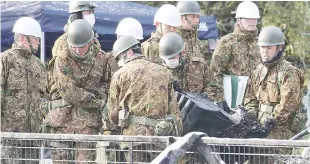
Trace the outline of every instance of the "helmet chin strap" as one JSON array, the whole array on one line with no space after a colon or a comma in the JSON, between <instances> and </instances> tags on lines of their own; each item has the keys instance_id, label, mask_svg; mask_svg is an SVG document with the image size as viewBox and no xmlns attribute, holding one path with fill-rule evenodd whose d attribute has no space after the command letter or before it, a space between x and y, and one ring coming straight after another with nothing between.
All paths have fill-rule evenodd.
<instances>
[{"instance_id":1,"label":"helmet chin strap","mask_svg":"<svg viewBox=\"0 0 310 164\"><path fill-rule=\"evenodd\" d=\"M162 23L159 24L161 36L163 36L163 34Z\"/></svg>"},{"instance_id":2,"label":"helmet chin strap","mask_svg":"<svg viewBox=\"0 0 310 164\"><path fill-rule=\"evenodd\" d=\"M188 24L189 24L193 31L194 31L198 30L192 26L192 22L194 21L189 21L187 17L187 15L185 15L185 19Z\"/></svg>"},{"instance_id":3,"label":"helmet chin strap","mask_svg":"<svg viewBox=\"0 0 310 164\"><path fill-rule=\"evenodd\" d=\"M241 21L241 18L238 18L238 20L240 20L239 22L241 23L239 25L240 27L243 31L247 31L243 26L242 22Z\"/></svg>"},{"instance_id":4,"label":"helmet chin strap","mask_svg":"<svg viewBox=\"0 0 310 164\"><path fill-rule=\"evenodd\" d=\"M38 50L39 49L34 49L32 44L30 40L30 36L26 36L27 41L30 49L30 53L35 54Z\"/></svg>"}]
</instances>

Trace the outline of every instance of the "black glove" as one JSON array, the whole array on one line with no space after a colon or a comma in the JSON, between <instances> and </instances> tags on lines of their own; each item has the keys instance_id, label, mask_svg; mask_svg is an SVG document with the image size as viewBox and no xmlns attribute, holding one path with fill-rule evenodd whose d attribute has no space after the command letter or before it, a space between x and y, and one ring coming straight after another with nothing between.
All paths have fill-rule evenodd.
<instances>
[{"instance_id":1,"label":"black glove","mask_svg":"<svg viewBox=\"0 0 310 164\"><path fill-rule=\"evenodd\" d=\"M217 105L218 106L222 109L227 112L230 112L231 111L226 101L220 101L222 102L218 102Z\"/></svg>"},{"instance_id":2,"label":"black glove","mask_svg":"<svg viewBox=\"0 0 310 164\"><path fill-rule=\"evenodd\" d=\"M268 128L272 128L275 124L275 120L272 118L267 118L264 123L264 127Z\"/></svg>"},{"instance_id":3,"label":"black glove","mask_svg":"<svg viewBox=\"0 0 310 164\"><path fill-rule=\"evenodd\" d=\"M267 137L270 133L275 124L275 120L273 119L267 118L264 123L263 126L256 127L258 126L252 127L251 131L252 130L249 134L250 137L255 138L263 138Z\"/></svg>"},{"instance_id":4,"label":"black glove","mask_svg":"<svg viewBox=\"0 0 310 164\"><path fill-rule=\"evenodd\" d=\"M178 82L174 81L173 82L173 87L175 91L182 92L181 86L180 86Z\"/></svg>"}]
</instances>

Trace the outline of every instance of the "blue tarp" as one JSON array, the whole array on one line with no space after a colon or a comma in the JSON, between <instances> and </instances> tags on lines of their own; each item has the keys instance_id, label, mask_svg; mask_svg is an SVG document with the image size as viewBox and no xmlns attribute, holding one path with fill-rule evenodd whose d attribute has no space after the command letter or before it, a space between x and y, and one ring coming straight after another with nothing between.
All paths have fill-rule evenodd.
<instances>
[{"instance_id":1,"label":"blue tarp","mask_svg":"<svg viewBox=\"0 0 310 164\"><path fill-rule=\"evenodd\" d=\"M51 49L53 46L56 39L63 34L63 28L66 23L69 16L68 9L69 2L53 1L20 1L16 2L12 1L1 1L1 49L2 53L6 49L10 48L13 42L13 37L12 28L17 19L24 16L29 16L38 20L42 27L43 32L45 32L45 48L47 59L51 57ZM140 21L143 27L144 33L144 37L146 40L155 29L153 22L154 15L159 8L125 1L101 1L95 2L96 6L95 12L96 22L94 29L99 33L99 40L104 51L108 51L111 50L113 44L116 39L115 34L115 30L119 21L126 17L132 17ZM202 16L201 20L206 22L208 31L202 23L204 29L199 32L200 39L218 38L218 33L216 28L215 17L213 16Z\"/></svg>"}]
</instances>

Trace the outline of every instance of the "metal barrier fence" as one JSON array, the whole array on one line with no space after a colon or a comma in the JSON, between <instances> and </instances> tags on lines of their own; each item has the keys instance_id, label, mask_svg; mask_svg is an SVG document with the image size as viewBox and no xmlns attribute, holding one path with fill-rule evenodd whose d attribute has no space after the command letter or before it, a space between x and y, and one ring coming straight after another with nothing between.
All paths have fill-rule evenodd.
<instances>
[{"instance_id":1,"label":"metal barrier fence","mask_svg":"<svg viewBox=\"0 0 310 164\"><path fill-rule=\"evenodd\" d=\"M42 164L61 163L67 164L72 163L97 163L101 164L108 163L149 163L168 146L181 137L137 136L116 136L65 134L48 134L26 133L17 133L1 132L1 164L8 164L22 163L29 164L38 163ZM194 144L184 157L181 158L180 163L207 163L208 159L208 155L218 156L218 163L234 164L239 163L256 164L282 163L297 164L310 164L310 156L301 155L304 148L310 147L310 140L300 140L296 141L288 140L247 139L228 139L203 137Z\"/></svg>"}]
</instances>

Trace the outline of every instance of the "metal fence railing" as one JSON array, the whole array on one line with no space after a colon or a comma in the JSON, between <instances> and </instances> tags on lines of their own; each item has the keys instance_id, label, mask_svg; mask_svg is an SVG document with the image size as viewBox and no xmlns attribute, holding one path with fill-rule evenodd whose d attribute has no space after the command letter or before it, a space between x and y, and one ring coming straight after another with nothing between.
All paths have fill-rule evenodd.
<instances>
[{"instance_id":1,"label":"metal fence railing","mask_svg":"<svg viewBox=\"0 0 310 164\"><path fill-rule=\"evenodd\" d=\"M108 163L149 163L159 155L163 150L174 142L180 139L180 137L139 136L97 135L61 134L15 133L1 132L1 164L8 164L23 163L27 164L38 163L42 164L61 163L67 164L72 163L97 163L101 164ZM214 138L204 137L195 142L185 156L181 158L180 163L207 163L208 159L208 155L212 155L217 156L222 163L231 164L241 163L256 164L282 163L297 164L310 164L310 156L306 156L302 154L303 150L310 147L310 140L279 140L257 139L236 139Z\"/></svg>"}]
</instances>

